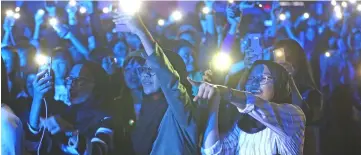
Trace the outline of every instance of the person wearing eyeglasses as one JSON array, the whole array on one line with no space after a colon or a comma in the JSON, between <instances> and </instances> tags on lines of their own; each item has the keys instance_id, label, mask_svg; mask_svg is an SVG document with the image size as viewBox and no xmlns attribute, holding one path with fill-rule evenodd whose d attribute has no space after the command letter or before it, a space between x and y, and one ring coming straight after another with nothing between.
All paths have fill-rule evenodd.
<instances>
[{"instance_id":1,"label":"person wearing eyeglasses","mask_svg":"<svg viewBox=\"0 0 361 155\"><path fill-rule=\"evenodd\" d=\"M133 149L137 155L143 155L147 154L156 155L166 155L170 154L174 155L195 154L199 154L198 139L198 129L195 116L196 108L192 102L190 97L192 88L187 79L187 72L186 67L181 57L175 52L164 50L153 38L144 24L140 16L137 14L130 16L126 14L118 13L113 20L116 25L126 25L131 32L139 37L144 48L142 54L146 61L144 65L138 69L144 94L139 117L135 124L135 128L132 134Z\"/></svg>"},{"instance_id":2,"label":"person wearing eyeglasses","mask_svg":"<svg viewBox=\"0 0 361 155\"><path fill-rule=\"evenodd\" d=\"M36 75L33 84L33 98L27 128L27 139L37 145L34 151L43 154L100 154L98 155L111 154L114 149L113 141L114 139L114 117L109 109L111 105L109 101L107 92L109 85L106 72L102 69L101 65L90 62L83 63L74 65L65 79L66 90L69 92L69 96L70 105L63 110L54 109L54 107L58 108L63 103L54 102L50 93L53 87L52 76L44 77L45 72L41 72Z\"/></svg>"},{"instance_id":3,"label":"person wearing eyeglasses","mask_svg":"<svg viewBox=\"0 0 361 155\"><path fill-rule=\"evenodd\" d=\"M224 86L205 83L192 82L193 85L201 85L198 94L193 100L204 99L209 101L209 111L208 124L205 132L203 141L202 154L209 155L241 155L245 154L250 155L257 155L261 154L268 155L280 154L285 155L299 155L303 154L303 148L305 124L305 116L300 107L292 104L294 96L299 94L291 84L292 77L282 66L270 61L258 60L252 66L245 85L242 91L232 89ZM225 130L220 130L218 118L219 116L219 108L221 99L231 103L238 111L238 118L234 121L233 126Z\"/></svg>"}]
</instances>

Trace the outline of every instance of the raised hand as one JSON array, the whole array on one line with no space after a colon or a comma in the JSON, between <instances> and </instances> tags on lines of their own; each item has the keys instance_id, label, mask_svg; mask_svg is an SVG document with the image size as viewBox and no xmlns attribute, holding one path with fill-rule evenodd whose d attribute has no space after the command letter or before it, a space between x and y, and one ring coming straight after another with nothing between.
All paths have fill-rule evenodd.
<instances>
[{"instance_id":1,"label":"raised hand","mask_svg":"<svg viewBox=\"0 0 361 155\"><path fill-rule=\"evenodd\" d=\"M43 71L37 74L35 79L33 83L34 93L34 98L36 98L40 99L44 98L45 94L49 92L52 88L53 86L52 77L50 76L44 77L44 76L46 73L46 71Z\"/></svg>"},{"instance_id":2,"label":"raised hand","mask_svg":"<svg viewBox=\"0 0 361 155\"><path fill-rule=\"evenodd\" d=\"M240 24L241 18L241 17L236 16L234 11L229 7L226 9L227 19L228 23L232 26L234 27L238 26L239 22Z\"/></svg>"},{"instance_id":3,"label":"raised hand","mask_svg":"<svg viewBox=\"0 0 361 155\"><path fill-rule=\"evenodd\" d=\"M116 25L115 31L117 32L121 32L124 31L120 28L125 25L129 30L131 32L135 34L140 34L138 33L142 32L142 27L141 23L142 23L140 16L137 14L131 15L124 13L116 13L113 17L113 21Z\"/></svg>"},{"instance_id":4,"label":"raised hand","mask_svg":"<svg viewBox=\"0 0 361 155\"><path fill-rule=\"evenodd\" d=\"M199 87L197 96L192 100L195 102L199 100L199 99L203 99L210 100L214 97L216 96L218 99L220 95L217 85L216 85L205 82L198 82L194 81L189 78L186 79L192 84L190 85Z\"/></svg>"},{"instance_id":5,"label":"raised hand","mask_svg":"<svg viewBox=\"0 0 361 155\"><path fill-rule=\"evenodd\" d=\"M34 16L35 23L38 27L39 26L44 23L44 17L43 19L45 12L45 11L41 9L39 10L38 10L36 14Z\"/></svg>"},{"instance_id":6,"label":"raised hand","mask_svg":"<svg viewBox=\"0 0 361 155\"><path fill-rule=\"evenodd\" d=\"M3 27L6 32L10 32L15 24L15 18L11 16L7 16L7 18L6 16L4 22Z\"/></svg>"}]
</instances>

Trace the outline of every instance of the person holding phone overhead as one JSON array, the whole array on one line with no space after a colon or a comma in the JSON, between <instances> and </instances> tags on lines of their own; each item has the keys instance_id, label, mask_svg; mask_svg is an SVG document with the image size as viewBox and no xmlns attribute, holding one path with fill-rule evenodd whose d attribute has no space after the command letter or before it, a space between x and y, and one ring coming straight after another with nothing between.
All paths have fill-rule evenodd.
<instances>
[{"instance_id":1,"label":"person holding phone overhead","mask_svg":"<svg viewBox=\"0 0 361 155\"><path fill-rule=\"evenodd\" d=\"M118 13L114 18L115 25L125 25L131 32L139 37L145 50L142 54L146 60L145 65L139 68L140 78L145 96L144 96L139 118L135 124L135 128L132 134L133 147L136 153L140 155L148 154L155 155L166 155L171 154L175 155L194 154L199 154L197 126L195 116L195 106L192 102L190 97L191 93L191 87L187 81L187 73L186 68L180 56L175 52L163 50L150 34L148 30L145 26L139 14L135 14L131 15L123 13Z\"/></svg>"}]
</instances>

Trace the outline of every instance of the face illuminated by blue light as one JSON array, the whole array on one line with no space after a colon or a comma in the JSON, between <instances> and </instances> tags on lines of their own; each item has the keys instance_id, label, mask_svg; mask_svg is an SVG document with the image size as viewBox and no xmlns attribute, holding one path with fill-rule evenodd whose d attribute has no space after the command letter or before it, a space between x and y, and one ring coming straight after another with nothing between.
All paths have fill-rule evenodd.
<instances>
[{"instance_id":1,"label":"face illuminated by blue light","mask_svg":"<svg viewBox=\"0 0 361 155\"><path fill-rule=\"evenodd\" d=\"M71 104L79 104L83 103L89 99L93 93L95 85L93 75L89 72L92 72L82 64L78 64L74 66L70 72L69 75L66 80L67 91L68 90L70 94L70 100Z\"/></svg>"},{"instance_id":2,"label":"face illuminated by blue light","mask_svg":"<svg viewBox=\"0 0 361 155\"><path fill-rule=\"evenodd\" d=\"M250 92L256 96L268 101L269 101L273 98L274 94L274 80L268 67L265 65L264 65L261 64L254 67L248 77L247 84L246 82L245 88L247 92Z\"/></svg>"},{"instance_id":3,"label":"face illuminated by blue light","mask_svg":"<svg viewBox=\"0 0 361 155\"><path fill-rule=\"evenodd\" d=\"M180 55L186 66L186 68L187 72L191 72L195 70L194 58L193 53L194 51L189 47L185 46L183 47L178 50L178 54Z\"/></svg>"},{"instance_id":4,"label":"face illuminated by blue light","mask_svg":"<svg viewBox=\"0 0 361 155\"><path fill-rule=\"evenodd\" d=\"M142 86L140 80L139 73L138 75L138 70L141 66L138 62L133 59L131 59L128 64L124 66L124 70L125 82L128 88L131 89L136 89L141 87Z\"/></svg>"},{"instance_id":5,"label":"face illuminated by blue light","mask_svg":"<svg viewBox=\"0 0 361 155\"><path fill-rule=\"evenodd\" d=\"M145 64L145 65L141 67L138 69L139 71L141 81L143 88L144 93L146 94L150 94L158 92L160 89L160 84L158 79L154 71L149 67L148 62L147 60Z\"/></svg>"},{"instance_id":6,"label":"face illuminated by blue light","mask_svg":"<svg viewBox=\"0 0 361 155\"><path fill-rule=\"evenodd\" d=\"M123 42L119 42L115 44L113 48L113 53L116 59L117 59L117 63L118 67L123 67L123 65L127 52L127 47L125 43Z\"/></svg>"}]
</instances>

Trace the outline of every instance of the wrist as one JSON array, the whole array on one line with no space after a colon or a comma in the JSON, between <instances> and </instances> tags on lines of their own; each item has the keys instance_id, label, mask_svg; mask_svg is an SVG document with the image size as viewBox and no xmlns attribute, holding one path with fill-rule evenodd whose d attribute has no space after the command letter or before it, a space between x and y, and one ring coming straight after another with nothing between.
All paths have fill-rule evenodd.
<instances>
[{"instance_id":1,"label":"wrist","mask_svg":"<svg viewBox=\"0 0 361 155\"><path fill-rule=\"evenodd\" d=\"M33 103L37 103L41 104L41 102L43 98L43 96L39 95L34 95L33 99Z\"/></svg>"},{"instance_id":2,"label":"wrist","mask_svg":"<svg viewBox=\"0 0 361 155\"><path fill-rule=\"evenodd\" d=\"M43 23L35 22L35 28L39 29L42 24Z\"/></svg>"},{"instance_id":3,"label":"wrist","mask_svg":"<svg viewBox=\"0 0 361 155\"><path fill-rule=\"evenodd\" d=\"M237 26L238 25L231 25L228 33L232 35L236 34Z\"/></svg>"}]
</instances>

